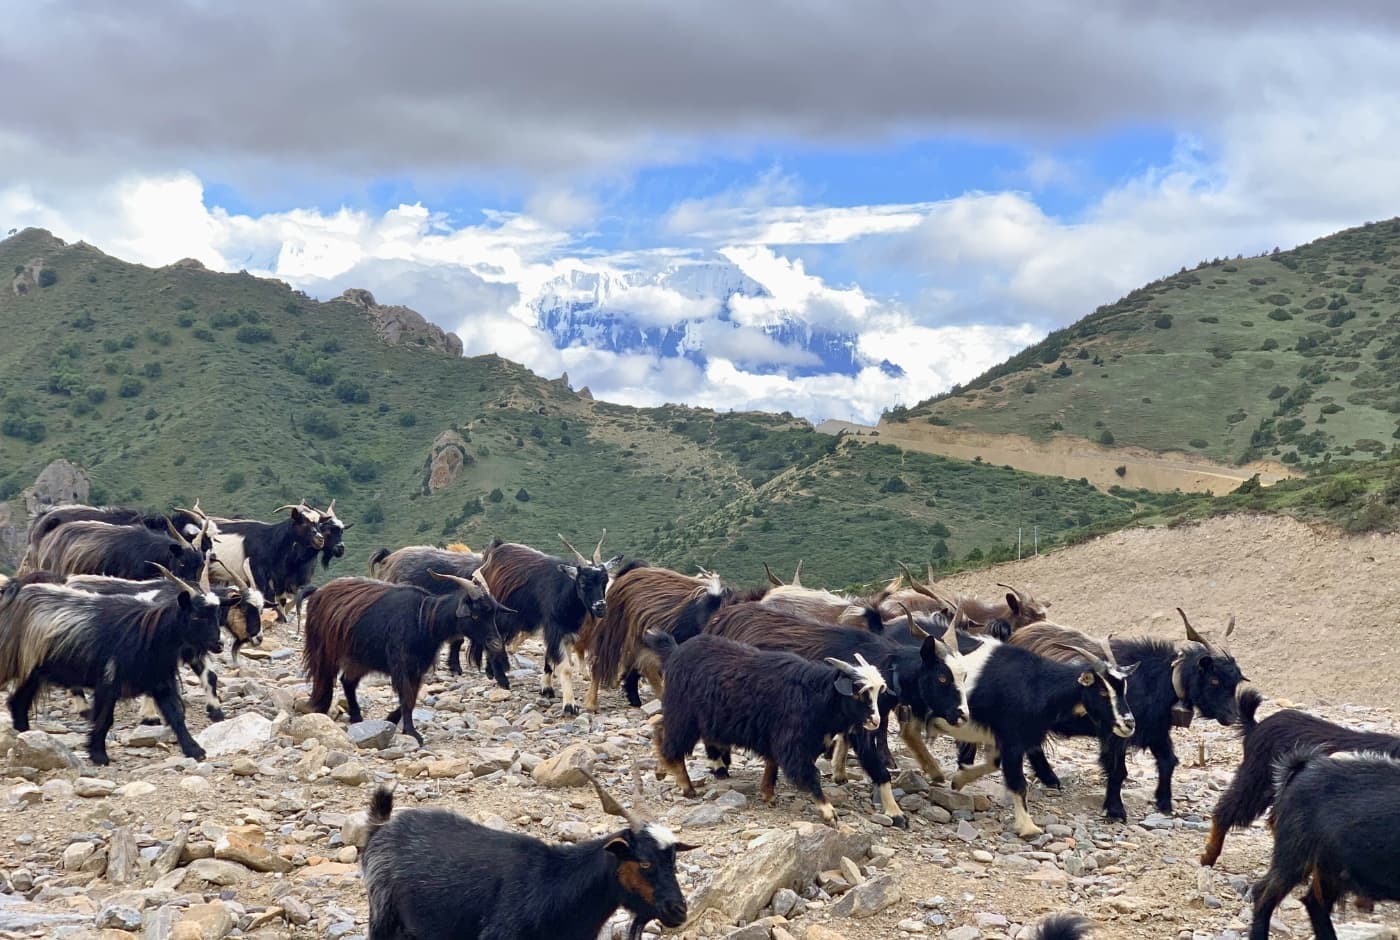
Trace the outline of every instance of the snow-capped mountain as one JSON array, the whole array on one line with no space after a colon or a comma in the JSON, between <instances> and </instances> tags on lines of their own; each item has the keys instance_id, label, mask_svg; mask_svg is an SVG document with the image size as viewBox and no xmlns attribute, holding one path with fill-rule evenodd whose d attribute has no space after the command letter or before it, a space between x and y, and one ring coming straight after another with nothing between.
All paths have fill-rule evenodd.
<instances>
[{"instance_id":1,"label":"snow-capped mountain","mask_svg":"<svg viewBox=\"0 0 1400 940\"><path fill-rule=\"evenodd\" d=\"M540 327L551 335L557 347L584 346L619 353L639 353L703 361L711 356L728 359L753 372L780 371L790 375L855 374L865 364L857 349L857 334L817 327L773 302L773 293L727 259L678 260L657 271L631 271L574 269L547 283L530 303Z\"/></svg>"}]
</instances>

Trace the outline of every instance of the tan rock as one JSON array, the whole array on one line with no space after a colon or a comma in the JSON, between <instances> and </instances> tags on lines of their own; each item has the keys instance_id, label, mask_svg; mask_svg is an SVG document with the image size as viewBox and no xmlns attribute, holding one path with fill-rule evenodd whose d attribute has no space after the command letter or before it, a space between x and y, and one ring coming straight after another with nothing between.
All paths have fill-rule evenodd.
<instances>
[{"instance_id":1,"label":"tan rock","mask_svg":"<svg viewBox=\"0 0 1400 940\"><path fill-rule=\"evenodd\" d=\"M594 750L591 745L580 743L571 745L555 756L540 763L534 770L532 775L536 782L543 786L554 788L587 786L588 781L583 772L592 769L594 762Z\"/></svg>"},{"instance_id":2,"label":"tan rock","mask_svg":"<svg viewBox=\"0 0 1400 940\"><path fill-rule=\"evenodd\" d=\"M214 858L235 862L256 872L279 872L284 873L291 870L292 864L286 859L270 851L262 845L260 839L256 841L248 837L247 829L253 828L260 837L262 832L254 827L238 827L245 831L241 832L231 828L214 844Z\"/></svg>"}]
</instances>

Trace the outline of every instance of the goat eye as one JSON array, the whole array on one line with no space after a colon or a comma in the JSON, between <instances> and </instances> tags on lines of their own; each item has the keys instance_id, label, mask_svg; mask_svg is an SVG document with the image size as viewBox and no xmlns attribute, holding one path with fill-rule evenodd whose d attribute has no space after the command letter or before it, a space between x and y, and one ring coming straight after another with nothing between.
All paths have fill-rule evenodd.
<instances>
[{"instance_id":1,"label":"goat eye","mask_svg":"<svg viewBox=\"0 0 1400 940\"><path fill-rule=\"evenodd\" d=\"M641 870L646 871L650 871L654 869L654 864L650 862L641 862L640 865Z\"/></svg>"},{"instance_id":2,"label":"goat eye","mask_svg":"<svg viewBox=\"0 0 1400 940\"><path fill-rule=\"evenodd\" d=\"M1217 678L1213 678L1209 681L1211 685L1216 686L1220 685L1220 680Z\"/></svg>"},{"instance_id":3,"label":"goat eye","mask_svg":"<svg viewBox=\"0 0 1400 940\"><path fill-rule=\"evenodd\" d=\"M1100 689L1099 693L1102 697L1107 698L1109 697L1109 693L1107 689Z\"/></svg>"},{"instance_id":4,"label":"goat eye","mask_svg":"<svg viewBox=\"0 0 1400 940\"><path fill-rule=\"evenodd\" d=\"M944 685L948 684L949 680L947 676L939 676L938 681L939 683Z\"/></svg>"}]
</instances>

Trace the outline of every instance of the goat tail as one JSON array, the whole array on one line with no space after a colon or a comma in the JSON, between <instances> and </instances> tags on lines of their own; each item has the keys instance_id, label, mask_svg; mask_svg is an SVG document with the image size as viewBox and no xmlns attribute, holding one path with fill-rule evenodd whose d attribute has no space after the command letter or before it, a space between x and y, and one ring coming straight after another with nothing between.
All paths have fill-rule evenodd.
<instances>
[{"instance_id":1,"label":"goat tail","mask_svg":"<svg viewBox=\"0 0 1400 940\"><path fill-rule=\"evenodd\" d=\"M1326 756L1326 751L1320 747L1314 745L1294 748L1279 757L1274 764L1274 788L1276 805L1286 786L1314 759Z\"/></svg>"},{"instance_id":2,"label":"goat tail","mask_svg":"<svg viewBox=\"0 0 1400 940\"><path fill-rule=\"evenodd\" d=\"M304 622L303 613L303 604L306 598L313 594L318 588L314 585L307 584L303 586L296 592L294 604L299 622Z\"/></svg>"},{"instance_id":3,"label":"goat tail","mask_svg":"<svg viewBox=\"0 0 1400 940\"><path fill-rule=\"evenodd\" d=\"M1090 927L1090 922L1085 918L1076 914L1056 914L1042 920L1033 936L1033 940L1080 940L1086 936Z\"/></svg>"},{"instance_id":4,"label":"goat tail","mask_svg":"<svg viewBox=\"0 0 1400 940\"><path fill-rule=\"evenodd\" d=\"M1257 711L1263 701L1263 697L1259 691L1251 686L1246 686L1238 692L1238 706L1241 719L1241 726L1243 734L1247 736L1257 727Z\"/></svg>"},{"instance_id":5,"label":"goat tail","mask_svg":"<svg viewBox=\"0 0 1400 940\"><path fill-rule=\"evenodd\" d=\"M371 577L378 577L377 567L392 553L388 548L381 548L370 557L368 564L368 571Z\"/></svg>"},{"instance_id":6,"label":"goat tail","mask_svg":"<svg viewBox=\"0 0 1400 940\"><path fill-rule=\"evenodd\" d=\"M393 810L393 788L385 786L379 786L371 796L367 818L368 826L365 841L366 848L377 833L389 820Z\"/></svg>"},{"instance_id":7,"label":"goat tail","mask_svg":"<svg viewBox=\"0 0 1400 940\"><path fill-rule=\"evenodd\" d=\"M654 628L646 631L643 637L643 644L659 657L663 670L669 657L678 646L676 639L669 633Z\"/></svg>"}]
</instances>

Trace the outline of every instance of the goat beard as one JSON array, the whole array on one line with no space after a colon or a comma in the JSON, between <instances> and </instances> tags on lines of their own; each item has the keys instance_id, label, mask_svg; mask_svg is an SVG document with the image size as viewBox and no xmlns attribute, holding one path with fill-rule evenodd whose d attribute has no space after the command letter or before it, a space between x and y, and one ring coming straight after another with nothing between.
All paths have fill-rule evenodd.
<instances>
[{"instance_id":1,"label":"goat beard","mask_svg":"<svg viewBox=\"0 0 1400 940\"><path fill-rule=\"evenodd\" d=\"M631 922L627 935L627 940L641 940L646 926L649 922L651 918L638 915Z\"/></svg>"}]
</instances>

